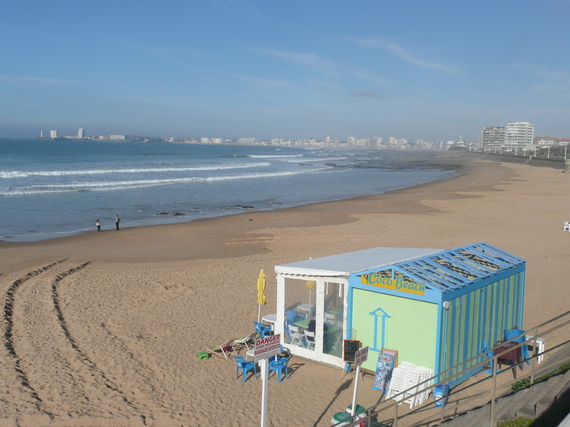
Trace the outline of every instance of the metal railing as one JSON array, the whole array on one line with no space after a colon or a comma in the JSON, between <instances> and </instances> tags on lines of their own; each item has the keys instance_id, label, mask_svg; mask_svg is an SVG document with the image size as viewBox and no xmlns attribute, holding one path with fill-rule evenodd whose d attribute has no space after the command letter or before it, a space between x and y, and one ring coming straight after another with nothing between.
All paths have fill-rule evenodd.
<instances>
[{"instance_id":1,"label":"metal railing","mask_svg":"<svg viewBox=\"0 0 570 427\"><path fill-rule=\"evenodd\" d=\"M340 423L335 425L358 426L366 420L378 419L382 426L398 427L400 423L405 421L407 427L433 426L490 402L489 427L496 427L496 399L509 393L513 384L528 378L531 385L535 382L537 375L551 372L570 359L570 310L540 325L530 329L507 342L513 344L506 350L498 351L499 346L486 350L472 358L461 363L393 396L390 401L381 401L360 414L361 418L348 424ZM412 399L421 394L428 388L443 386L470 371L481 371L485 366L490 366L490 375L474 375L442 397L441 406L436 407L433 402L425 403L416 409L406 411L399 408L403 401ZM526 345L532 347L532 356L501 371L497 369L499 361L505 354ZM538 351L537 338L547 338L555 344L543 352ZM510 370L520 373L518 378L509 379ZM524 365L529 365L530 369L522 370ZM542 358L542 363L538 364L538 358ZM520 338L524 340L519 343L515 342ZM389 411L393 411L393 415L388 416Z\"/></svg>"}]
</instances>

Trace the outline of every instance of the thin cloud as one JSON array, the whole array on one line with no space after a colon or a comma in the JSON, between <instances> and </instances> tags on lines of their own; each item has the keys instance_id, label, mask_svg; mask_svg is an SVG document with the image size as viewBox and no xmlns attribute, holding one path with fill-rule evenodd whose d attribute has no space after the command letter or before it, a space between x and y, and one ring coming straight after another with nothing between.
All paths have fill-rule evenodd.
<instances>
[{"instance_id":1,"label":"thin cloud","mask_svg":"<svg viewBox=\"0 0 570 427\"><path fill-rule=\"evenodd\" d=\"M35 77L31 76L13 75L8 75L0 74L0 80L2 80L11 83L17 82L32 83L47 85L77 85L82 83L75 81L65 79L53 78Z\"/></svg>"},{"instance_id":2,"label":"thin cloud","mask_svg":"<svg viewBox=\"0 0 570 427\"><path fill-rule=\"evenodd\" d=\"M349 68L347 71L358 78L362 80L366 80L374 82L378 84L387 84L391 83L391 81L382 77L379 77L357 69Z\"/></svg>"},{"instance_id":3,"label":"thin cloud","mask_svg":"<svg viewBox=\"0 0 570 427\"><path fill-rule=\"evenodd\" d=\"M380 100L385 99L391 97L388 95L386 95L371 91L360 91L355 93L354 94L353 92L352 97L357 98L367 98L371 99Z\"/></svg>"},{"instance_id":4,"label":"thin cloud","mask_svg":"<svg viewBox=\"0 0 570 427\"><path fill-rule=\"evenodd\" d=\"M182 47L171 46L167 45L147 44L133 44L132 46L138 49L152 54L157 56L168 57L173 57L178 58L182 56L194 58L201 59L207 56L206 54L200 51L193 49Z\"/></svg>"},{"instance_id":5,"label":"thin cloud","mask_svg":"<svg viewBox=\"0 0 570 427\"><path fill-rule=\"evenodd\" d=\"M231 75L239 79L255 86L265 88L269 87L276 88L287 88L292 87L290 83L284 80L278 79L271 79L254 77L245 75L232 73Z\"/></svg>"},{"instance_id":6,"label":"thin cloud","mask_svg":"<svg viewBox=\"0 0 570 427\"><path fill-rule=\"evenodd\" d=\"M449 73L456 73L457 71L456 67L441 63L434 62L417 57L400 46L393 42L382 38L375 39L350 39L355 43L359 44L361 46L369 48L380 48L391 53L409 63L420 66L424 68L439 70Z\"/></svg>"},{"instance_id":7,"label":"thin cloud","mask_svg":"<svg viewBox=\"0 0 570 427\"><path fill-rule=\"evenodd\" d=\"M330 75L338 76L340 74L333 64L320 58L316 54L306 53L285 52L266 49L253 49L253 51L263 54L280 58L303 67L307 68Z\"/></svg>"},{"instance_id":8,"label":"thin cloud","mask_svg":"<svg viewBox=\"0 0 570 427\"><path fill-rule=\"evenodd\" d=\"M217 81L211 76L220 76L226 82L228 78L232 78L240 80L249 84L263 89L272 88L291 88L292 84L286 80L278 79L273 79L251 76L243 74L224 71L222 71L215 69L202 69L201 71L212 81Z\"/></svg>"},{"instance_id":9,"label":"thin cloud","mask_svg":"<svg viewBox=\"0 0 570 427\"><path fill-rule=\"evenodd\" d=\"M551 82L565 85L566 86L570 86L570 74L561 72L556 70L552 70L542 65L538 65L518 63L513 63L512 65L517 68L525 70L536 76L541 79Z\"/></svg>"},{"instance_id":10,"label":"thin cloud","mask_svg":"<svg viewBox=\"0 0 570 427\"><path fill-rule=\"evenodd\" d=\"M560 96L566 98L570 92L570 74L550 69L544 65L540 65L517 63L513 63L512 66L527 72L534 77L537 81L531 89L533 92L541 94L548 97L552 100Z\"/></svg>"},{"instance_id":11,"label":"thin cloud","mask_svg":"<svg viewBox=\"0 0 570 427\"><path fill-rule=\"evenodd\" d=\"M329 89L333 89L337 90L341 87L338 83L325 80L317 79L309 79L305 81L311 86L316 87L320 87Z\"/></svg>"}]
</instances>

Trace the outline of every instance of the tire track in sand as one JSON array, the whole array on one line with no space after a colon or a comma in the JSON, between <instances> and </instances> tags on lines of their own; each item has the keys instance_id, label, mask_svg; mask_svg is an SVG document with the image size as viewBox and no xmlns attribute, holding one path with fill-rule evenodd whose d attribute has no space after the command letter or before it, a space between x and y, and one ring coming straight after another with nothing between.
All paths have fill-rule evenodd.
<instances>
[{"instance_id":1,"label":"tire track in sand","mask_svg":"<svg viewBox=\"0 0 570 427\"><path fill-rule=\"evenodd\" d=\"M18 356L20 368L25 374L27 381L33 388L41 404L41 409L55 419L65 420L69 418L85 417L118 418L127 419L136 418L145 422L145 418L138 409L125 395L88 356L71 334L64 317L57 289L64 279L86 268L91 263L87 262L79 265L64 267L47 277L42 276L19 286L13 297L12 332L12 344ZM24 411L27 415L31 412L29 408Z\"/></svg>"},{"instance_id":2,"label":"tire track in sand","mask_svg":"<svg viewBox=\"0 0 570 427\"><path fill-rule=\"evenodd\" d=\"M85 417L140 420L144 424L151 422L156 415L172 414L175 419L185 411L180 408L174 408L163 400L170 394L157 379L156 367L143 362L116 336L104 327L108 337L103 341L92 341L96 336L84 336L81 327L78 331L74 322L70 324L65 315L68 306L60 295L65 279L89 266L90 262L66 267L62 260L33 271L13 283L6 292L6 301L4 309L4 345L9 355L1 356L9 363L0 363L0 374L5 385L0 385L0 412L6 415L28 415L58 419ZM117 367L131 371L135 376L122 376ZM121 364L115 367L114 360L121 360ZM74 337L74 330L81 335ZM48 270L56 270L46 276Z\"/></svg>"},{"instance_id":3,"label":"tire track in sand","mask_svg":"<svg viewBox=\"0 0 570 427\"><path fill-rule=\"evenodd\" d=\"M19 383L18 386L19 392L16 396L14 393L7 393L10 397L3 397L2 401L15 408L19 412L23 412L30 404L38 411L52 417L54 416L43 408L42 401L35 390L31 385L29 380L25 372L22 368L22 361L15 349L13 332L14 328L14 312L15 296L18 289L22 284L64 262L66 260L61 260L30 272L23 277L13 282L6 292L3 316L4 330L4 346L11 357L16 379ZM3 378L9 384L9 379Z\"/></svg>"},{"instance_id":4,"label":"tire track in sand","mask_svg":"<svg viewBox=\"0 0 570 427\"><path fill-rule=\"evenodd\" d=\"M90 263L87 262L58 275L52 282L51 287L51 295L57 318L59 325L72 349L76 352L79 359L91 372L91 378L92 378L118 395L124 404L136 412L136 413L146 425L146 416L142 413L141 408L133 399L129 399L116 383L109 378L103 370L99 369L96 363L90 359L86 352L81 349L72 335L69 329L61 308L58 290L58 286L63 279L72 274L85 268Z\"/></svg>"},{"instance_id":5,"label":"tire track in sand","mask_svg":"<svg viewBox=\"0 0 570 427\"><path fill-rule=\"evenodd\" d=\"M0 372L3 380L0 386L0 410L3 416L37 416L37 422L42 425L51 420L63 420L80 417L98 417L110 419L139 419L146 425L146 416L142 414L141 407L126 397L125 393L87 356L70 333L60 303L57 288L61 281L88 266L89 262L67 269L61 265L65 259L31 272L14 282L7 290L4 311L4 346L7 351L0 355ZM46 277L46 271L53 270L59 265L60 272L56 271Z\"/></svg>"}]
</instances>

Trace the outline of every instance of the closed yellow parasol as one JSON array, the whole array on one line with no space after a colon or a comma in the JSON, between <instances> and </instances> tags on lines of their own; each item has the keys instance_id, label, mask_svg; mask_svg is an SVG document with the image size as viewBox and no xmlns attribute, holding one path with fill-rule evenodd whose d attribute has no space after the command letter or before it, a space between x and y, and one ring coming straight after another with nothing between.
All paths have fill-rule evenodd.
<instances>
[{"instance_id":1,"label":"closed yellow parasol","mask_svg":"<svg viewBox=\"0 0 570 427\"><path fill-rule=\"evenodd\" d=\"M266 304L267 302L265 293L266 281L266 274L265 274L263 269L262 269L257 280L257 291L258 313L258 323L260 320L260 314L261 304Z\"/></svg>"},{"instance_id":2,"label":"closed yellow parasol","mask_svg":"<svg viewBox=\"0 0 570 427\"><path fill-rule=\"evenodd\" d=\"M315 288L316 282L311 280L307 280L309 281L306 281L306 286L309 291L309 304L311 304L312 300L311 302L312 297L311 299L312 292L310 291Z\"/></svg>"}]
</instances>

